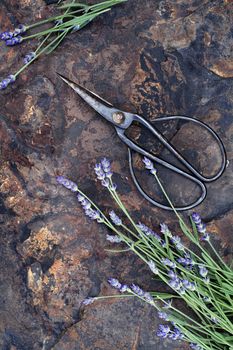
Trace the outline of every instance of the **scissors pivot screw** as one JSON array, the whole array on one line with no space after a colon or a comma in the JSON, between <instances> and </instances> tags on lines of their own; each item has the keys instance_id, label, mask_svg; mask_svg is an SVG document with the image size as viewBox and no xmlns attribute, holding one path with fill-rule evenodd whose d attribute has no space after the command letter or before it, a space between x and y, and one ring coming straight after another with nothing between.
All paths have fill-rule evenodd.
<instances>
[{"instance_id":1,"label":"scissors pivot screw","mask_svg":"<svg viewBox=\"0 0 233 350\"><path fill-rule=\"evenodd\" d=\"M125 118L124 114L123 113L119 111L120 112L115 112L112 114L112 118L115 123L118 124L122 124L124 122Z\"/></svg>"}]
</instances>

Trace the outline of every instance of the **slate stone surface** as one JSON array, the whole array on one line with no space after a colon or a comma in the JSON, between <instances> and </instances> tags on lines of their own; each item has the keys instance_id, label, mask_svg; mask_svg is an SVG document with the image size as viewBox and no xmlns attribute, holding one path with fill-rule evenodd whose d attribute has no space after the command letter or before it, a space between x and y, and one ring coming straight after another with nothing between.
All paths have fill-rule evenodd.
<instances>
[{"instance_id":1,"label":"slate stone surface","mask_svg":"<svg viewBox=\"0 0 233 350\"><path fill-rule=\"evenodd\" d=\"M123 109L140 113L152 122L160 115L171 114L192 116L208 123L221 137L226 147L229 164L222 178L208 186L208 197L197 209L205 219L222 254L229 260L232 252L233 192L233 124L232 113L233 67L232 54L233 34L232 1L179 0L175 1L130 0L71 36L51 56L44 56L23 73L12 88L0 93L1 112L0 127L1 140L0 179L1 200L0 205L1 233L0 286L1 290L0 313L0 348L4 350L66 350L144 350L185 349L187 345L158 340L155 333L159 321L154 310L136 300L120 300L116 298L96 302L84 309L81 305L82 300L88 296L106 295L115 293L106 282L111 275L129 283L134 281L149 290L161 290L162 286L153 280L145 265L131 253L113 254L104 250L111 247L105 241L106 230L85 218L73 195L55 183L56 174L65 175L75 181L107 211L115 206L94 178L93 165L103 156L111 157L116 180L122 199L136 220L141 220L157 229L160 222L167 222L173 230L179 233L174 215L151 206L139 195L130 179L126 149L117 137L113 128L77 97L56 75L57 71L77 81ZM207 175L216 171L220 163L218 148L205 134L191 125L174 124L161 126L164 133L180 151ZM41 0L2 0L0 10L1 31L12 28L19 23L32 22L55 14L54 5L48 6ZM24 55L34 47L34 42L12 48L0 47L0 76L4 77L20 66ZM159 173L175 201L189 200L196 193L194 186L159 169ZM166 158L167 154L159 145L153 144L136 126L131 133ZM142 166L139 158L135 156L134 163L139 173ZM153 183L145 178L143 183L153 187Z\"/></svg>"}]
</instances>

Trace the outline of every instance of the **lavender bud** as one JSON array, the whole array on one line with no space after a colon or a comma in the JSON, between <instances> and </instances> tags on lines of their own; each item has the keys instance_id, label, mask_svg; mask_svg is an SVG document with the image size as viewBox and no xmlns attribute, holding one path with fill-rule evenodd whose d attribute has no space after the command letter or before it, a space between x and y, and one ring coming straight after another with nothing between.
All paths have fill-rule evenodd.
<instances>
[{"instance_id":1,"label":"lavender bud","mask_svg":"<svg viewBox=\"0 0 233 350\"><path fill-rule=\"evenodd\" d=\"M150 269L153 273L157 275L158 273L159 275L159 271L154 262L155 261L150 260L148 263L148 265Z\"/></svg>"},{"instance_id":2,"label":"lavender bud","mask_svg":"<svg viewBox=\"0 0 233 350\"><path fill-rule=\"evenodd\" d=\"M204 278L207 276L208 272L207 268L204 266L200 265L198 266L199 268L199 274Z\"/></svg>"},{"instance_id":3,"label":"lavender bud","mask_svg":"<svg viewBox=\"0 0 233 350\"><path fill-rule=\"evenodd\" d=\"M102 186L107 187L109 187L110 183L108 179L106 178L107 179L103 179L101 182Z\"/></svg>"},{"instance_id":4,"label":"lavender bud","mask_svg":"<svg viewBox=\"0 0 233 350\"><path fill-rule=\"evenodd\" d=\"M21 34L25 33L27 29L27 27L25 25L21 24L20 25L19 23L18 28L15 29L19 29Z\"/></svg>"},{"instance_id":5,"label":"lavender bud","mask_svg":"<svg viewBox=\"0 0 233 350\"><path fill-rule=\"evenodd\" d=\"M150 303L154 303L154 299L153 298L149 292L145 292L144 295L145 300Z\"/></svg>"},{"instance_id":6,"label":"lavender bud","mask_svg":"<svg viewBox=\"0 0 233 350\"><path fill-rule=\"evenodd\" d=\"M167 337L170 331L170 327L168 325L164 325L160 324L158 328L157 335L158 337L165 338Z\"/></svg>"},{"instance_id":7,"label":"lavender bud","mask_svg":"<svg viewBox=\"0 0 233 350\"><path fill-rule=\"evenodd\" d=\"M73 27L71 33L73 33L79 30L81 27L80 25L76 25L74 26Z\"/></svg>"},{"instance_id":8,"label":"lavender bud","mask_svg":"<svg viewBox=\"0 0 233 350\"><path fill-rule=\"evenodd\" d=\"M173 331L171 332L170 333L168 337L173 340L180 340L184 338L184 336L181 332L177 327L174 327Z\"/></svg>"},{"instance_id":9,"label":"lavender bud","mask_svg":"<svg viewBox=\"0 0 233 350\"><path fill-rule=\"evenodd\" d=\"M191 349L196 350L203 350L203 348L199 345L194 343L190 343L190 345Z\"/></svg>"},{"instance_id":10,"label":"lavender bud","mask_svg":"<svg viewBox=\"0 0 233 350\"><path fill-rule=\"evenodd\" d=\"M130 288L125 284L121 285L121 286L119 290L121 293L127 292L126 291Z\"/></svg>"},{"instance_id":11,"label":"lavender bud","mask_svg":"<svg viewBox=\"0 0 233 350\"><path fill-rule=\"evenodd\" d=\"M77 192L78 191L78 187L77 184L76 184L72 181L62 176L57 176L56 178L57 182L73 192Z\"/></svg>"},{"instance_id":12,"label":"lavender bud","mask_svg":"<svg viewBox=\"0 0 233 350\"><path fill-rule=\"evenodd\" d=\"M25 56L24 61L24 63L27 64L35 58L36 54L35 52L30 52Z\"/></svg>"},{"instance_id":13,"label":"lavender bud","mask_svg":"<svg viewBox=\"0 0 233 350\"><path fill-rule=\"evenodd\" d=\"M106 237L107 240L112 243L118 243L122 242L121 236L120 238L118 235L112 235L114 236L110 235L107 234Z\"/></svg>"},{"instance_id":14,"label":"lavender bud","mask_svg":"<svg viewBox=\"0 0 233 350\"><path fill-rule=\"evenodd\" d=\"M145 168L151 171L149 172L152 173L154 176L156 173L156 169L155 169L153 164L151 160L145 157L143 159L143 163L145 164Z\"/></svg>"},{"instance_id":15,"label":"lavender bud","mask_svg":"<svg viewBox=\"0 0 233 350\"><path fill-rule=\"evenodd\" d=\"M117 289L120 289L122 286L120 282L116 279L114 278L110 278L109 280L108 278L108 283L113 287Z\"/></svg>"},{"instance_id":16,"label":"lavender bud","mask_svg":"<svg viewBox=\"0 0 233 350\"><path fill-rule=\"evenodd\" d=\"M107 173L111 171L111 164L109 160L105 158L104 157L101 161L102 168L105 173Z\"/></svg>"},{"instance_id":17,"label":"lavender bud","mask_svg":"<svg viewBox=\"0 0 233 350\"><path fill-rule=\"evenodd\" d=\"M159 318L164 320L166 321L170 320L168 318L168 314L162 311L160 311L159 310L158 315Z\"/></svg>"},{"instance_id":18,"label":"lavender bud","mask_svg":"<svg viewBox=\"0 0 233 350\"><path fill-rule=\"evenodd\" d=\"M161 223L163 224L160 224L161 232L162 233L165 235L166 235L171 238L172 236L171 232L168 227L165 223Z\"/></svg>"},{"instance_id":19,"label":"lavender bud","mask_svg":"<svg viewBox=\"0 0 233 350\"><path fill-rule=\"evenodd\" d=\"M93 303L95 299L96 298L90 298L92 297L85 299L82 301L82 304L86 306L87 305L89 305Z\"/></svg>"},{"instance_id":20,"label":"lavender bud","mask_svg":"<svg viewBox=\"0 0 233 350\"><path fill-rule=\"evenodd\" d=\"M161 261L163 265L168 266L174 269L176 268L176 264L177 263L173 262L167 258L162 258Z\"/></svg>"},{"instance_id":21,"label":"lavender bud","mask_svg":"<svg viewBox=\"0 0 233 350\"><path fill-rule=\"evenodd\" d=\"M201 216L197 213L193 213L191 216L194 223L196 224L200 224L202 220L201 221Z\"/></svg>"},{"instance_id":22,"label":"lavender bud","mask_svg":"<svg viewBox=\"0 0 233 350\"><path fill-rule=\"evenodd\" d=\"M205 232L203 236L201 236L200 240L203 241L209 241L210 239L209 233Z\"/></svg>"},{"instance_id":23,"label":"lavender bud","mask_svg":"<svg viewBox=\"0 0 233 350\"><path fill-rule=\"evenodd\" d=\"M184 247L182 243L181 242L181 238L178 236L172 236L171 238L171 242L176 246L177 250L184 251Z\"/></svg>"},{"instance_id":24,"label":"lavender bud","mask_svg":"<svg viewBox=\"0 0 233 350\"><path fill-rule=\"evenodd\" d=\"M120 226L122 225L122 221L118 216L112 209L109 214L110 217L112 221L115 225Z\"/></svg>"},{"instance_id":25,"label":"lavender bud","mask_svg":"<svg viewBox=\"0 0 233 350\"><path fill-rule=\"evenodd\" d=\"M7 40L12 38L13 36L13 32L7 31L3 32L0 34L0 39L3 40Z\"/></svg>"},{"instance_id":26,"label":"lavender bud","mask_svg":"<svg viewBox=\"0 0 233 350\"><path fill-rule=\"evenodd\" d=\"M14 37L10 39L6 40L6 45L9 46L13 46L19 44L23 41L23 38L20 36L16 36L18 37Z\"/></svg>"},{"instance_id":27,"label":"lavender bud","mask_svg":"<svg viewBox=\"0 0 233 350\"><path fill-rule=\"evenodd\" d=\"M144 296L144 291L138 286L134 284L133 283L130 287L133 292L139 296Z\"/></svg>"}]
</instances>

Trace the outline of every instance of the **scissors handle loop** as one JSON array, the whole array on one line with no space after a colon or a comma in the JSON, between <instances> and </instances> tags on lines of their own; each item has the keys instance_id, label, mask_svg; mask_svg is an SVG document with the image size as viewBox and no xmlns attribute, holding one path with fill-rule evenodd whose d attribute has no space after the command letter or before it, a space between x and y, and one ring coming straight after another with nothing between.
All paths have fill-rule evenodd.
<instances>
[{"instance_id":1,"label":"scissors handle loop","mask_svg":"<svg viewBox=\"0 0 233 350\"><path fill-rule=\"evenodd\" d=\"M163 117L156 119L156 122L180 119L190 122L194 122L203 127L214 137L217 142L221 152L222 158L222 163L219 171L213 177L206 177L201 174L178 152L163 136L154 126L142 117L135 115L132 121L136 121L140 123L152 132L155 137L191 172L191 174L175 166L156 156L142 147L138 145L132 140L127 137L124 129L116 128L117 134L128 147L130 172L135 185L140 193L152 204L166 210L172 210L171 206L164 205L156 201L145 192L140 185L137 179L133 168L132 157L132 151L136 152L173 171L196 183L201 188L201 196L194 202L185 206L176 207L175 209L179 211L191 209L200 204L205 199L207 191L204 182L212 182L221 176L226 166L226 153L222 142L216 133L209 126L202 122L193 118L184 116L173 116Z\"/></svg>"}]
</instances>

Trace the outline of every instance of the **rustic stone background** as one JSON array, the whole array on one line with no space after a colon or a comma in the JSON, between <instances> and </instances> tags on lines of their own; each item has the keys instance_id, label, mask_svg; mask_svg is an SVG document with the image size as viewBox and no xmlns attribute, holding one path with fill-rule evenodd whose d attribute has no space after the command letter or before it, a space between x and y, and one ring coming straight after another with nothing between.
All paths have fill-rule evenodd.
<instances>
[{"instance_id":1,"label":"rustic stone background","mask_svg":"<svg viewBox=\"0 0 233 350\"><path fill-rule=\"evenodd\" d=\"M137 300L115 299L96 302L84 309L80 302L88 296L104 295L115 293L105 282L111 275L128 282L134 281L148 289L161 288L141 262L130 253L113 254L106 251L105 229L84 218L75 198L71 193L55 184L55 175L63 174L74 180L106 210L115 206L95 181L93 170L94 163L105 155L111 159L122 199L134 216L157 228L160 222L166 221L178 232L173 214L151 207L136 191L130 179L127 161L127 150L116 136L113 128L106 123L57 77L56 71L61 72L101 95L122 109L141 113L152 122L159 114L180 114L195 117L206 122L218 132L226 147L229 164L221 179L209 185L207 199L198 209L208 223L221 252L229 259L231 255L231 240L233 217L233 162L233 121L232 117L233 67L232 55L233 31L232 0L205 0L129 0L81 31L70 36L54 54L42 58L23 73L13 87L0 93L1 113L1 194L0 213L1 217L0 302L0 349L5 350L66 350L150 350L174 349L172 342L158 340L155 335L158 322L155 311ZM191 125L172 125L163 127L164 134L198 166L204 168L205 175L216 170L220 160L215 144ZM32 22L54 14L54 5L47 6L43 0L0 0L0 15L1 30L9 29L20 23ZM24 55L35 47L32 42L13 48L0 47L0 76L4 77L20 66ZM191 198L194 187L189 183L181 194L181 201ZM180 193L182 180L176 179L171 182L176 193ZM143 137L136 128L133 133L139 138ZM167 176L161 169L161 176L165 181ZM183 345L176 344L175 348L184 349Z\"/></svg>"}]
</instances>

